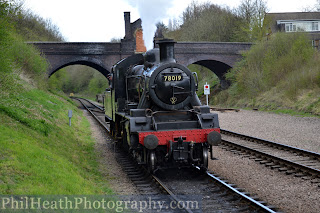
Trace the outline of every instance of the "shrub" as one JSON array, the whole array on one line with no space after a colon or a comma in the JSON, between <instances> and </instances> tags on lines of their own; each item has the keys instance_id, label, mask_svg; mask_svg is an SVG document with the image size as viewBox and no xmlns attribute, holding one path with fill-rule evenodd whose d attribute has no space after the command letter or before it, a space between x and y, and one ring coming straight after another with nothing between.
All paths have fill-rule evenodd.
<instances>
[{"instance_id":1,"label":"shrub","mask_svg":"<svg viewBox=\"0 0 320 213\"><path fill-rule=\"evenodd\" d=\"M11 62L9 57L8 59L8 50L11 43L11 35L10 33L13 28L10 24L7 19L7 16L10 10L10 4L6 1L1 0L0 3L0 73L7 73L11 71Z\"/></svg>"},{"instance_id":2,"label":"shrub","mask_svg":"<svg viewBox=\"0 0 320 213\"><path fill-rule=\"evenodd\" d=\"M262 41L257 43L247 52L243 55L243 59L230 71L226 74L226 78L233 83L227 92L227 98L216 97L220 104L235 104L242 107L247 106L274 108L294 108L299 110L312 109L312 112L317 113L320 111L319 103L314 100L320 99L318 93L320 86L320 53L312 48L311 43L305 33L276 33L267 41ZM313 94L313 97L308 97L303 93Z\"/></svg>"},{"instance_id":3,"label":"shrub","mask_svg":"<svg viewBox=\"0 0 320 213\"><path fill-rule=\"evenodd\" d=\"M18 65L27 73L32 75L41 73L45 73L48 67L48 65L45 59L46 58L41 57L39 51L34 48L33 46L23 42L22 40L18 39L16 39L16 40L12 45L10 49L10 53L13 57L13 58L17 65Z\"/></svg>"},{"instance_id":4,"label":"shrub","mask_svg":"<svg viewBox=\"0 0 320 213\"><path fill-rule=\"evenodd\" d=\"M267 91L283 82L291 79L291 83L288 81L288 85L297 81L293 79L299 79L301 83L309 80L308 75L303 75L308 71L302 72L303 67L309 64L315 53L311 46L309 41L305 34L297 33L283 34L285 33L277 33L268 41L262 41L254 45L249 52L244 55L244 60L237 64L231 72L227 74L227 78L237 83L238 94L247 97L253 97L263 92ZM297 73L295 78L293 73Z\"/></svg>"}]
</instances>

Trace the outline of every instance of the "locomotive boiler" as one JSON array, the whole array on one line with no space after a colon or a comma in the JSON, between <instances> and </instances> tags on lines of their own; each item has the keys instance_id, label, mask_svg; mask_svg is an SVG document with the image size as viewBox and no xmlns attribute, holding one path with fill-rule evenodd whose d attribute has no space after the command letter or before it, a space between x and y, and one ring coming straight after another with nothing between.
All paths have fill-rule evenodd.
<instances>
[{"instance_id":1,"label":"locomotive boiler","mask_svg":"<svg viewBox=\"0 0 320 213\"><path fill-rule=\"evenodd\" d=\"M218 118L217 114L210 113L210 107L202 105L196 93L197 87L197 76L186 67L176 62L174 56L174 41L166 39L158 42L159 47L149 51L144 54L136 54L122 60L113 66L110 79L110 88L107 89L104 104L106 117L106 121L110 123L110 130L113 136L118 139L118 144L125 148L140 164L146 164L151 173L160 168L181 167L195 165L207 170L209 154L213 158L212 151L212 147L217 145L221 140Z\"/></svg>"}]
</instances>

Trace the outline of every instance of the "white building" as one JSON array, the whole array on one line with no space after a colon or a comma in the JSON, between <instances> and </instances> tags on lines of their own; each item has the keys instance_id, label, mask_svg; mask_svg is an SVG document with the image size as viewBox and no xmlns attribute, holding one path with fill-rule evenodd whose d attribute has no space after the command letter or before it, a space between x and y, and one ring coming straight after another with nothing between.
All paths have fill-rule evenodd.
<instances>
[{"instance_id":1,"label":"white building","mask_svg":"<svg viewBox=\"0 0 320 213\"><path fill-rule=\"evenodd\" d=\"M305 32L309 34L314 46L318 48L319 47L320 33L320 12L296 12L294 13L268 13L267 12L265 21L271 22L270 27L270 33L281 32L288 32L286 33L295 32Z\"/></svg>"}]
</instances>

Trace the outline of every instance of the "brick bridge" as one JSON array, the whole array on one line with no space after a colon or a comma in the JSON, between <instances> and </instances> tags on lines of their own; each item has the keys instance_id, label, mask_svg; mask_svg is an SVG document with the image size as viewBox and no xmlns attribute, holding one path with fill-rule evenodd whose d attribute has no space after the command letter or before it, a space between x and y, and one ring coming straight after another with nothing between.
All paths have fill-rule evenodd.
<instances>
[{"instance_id":1,"label":"brick bridge","mask_svg":"<svg viewBox=\"0 0 320 213\"><path fill-rule=\"evenodd\" d=\"M41 51L49 63L48 77L50 76L60 69L70 65L74 65L78 64L82 65L86 65L95 69L102 73L105 77L110 72L113 65L120 60L133 54L145 50L144 48L139 46L142 36L141 23L140 19L130 24L130 13L125 13L125 30L126 36L119 43L115 43L65 42L29 42ZM215 73L219 78L222 84L224 83L224 74L242 57L241 53L247 50L251 47L251 43L226 43L190 42L178 42L175 46L175 57L177 62L187 66L191 64L197 64L206 67Z\"/></svg>"}]
</instances>

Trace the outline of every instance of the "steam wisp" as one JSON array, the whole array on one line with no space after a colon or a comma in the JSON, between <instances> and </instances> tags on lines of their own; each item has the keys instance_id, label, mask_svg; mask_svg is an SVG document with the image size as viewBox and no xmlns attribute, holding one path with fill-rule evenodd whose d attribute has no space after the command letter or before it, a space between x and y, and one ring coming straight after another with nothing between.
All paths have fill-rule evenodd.
<instances>
[{"instance_id":1,"label":"steam wisp","mask_svg":"<svg viewBox=\"0 0 320 213\"><path fill-rule=\"evenodd\" d=\"M144 42L147 49L148 50L149 50L153 48L153 40L154 34L156 30L156 23L160 21L164 18L166 17L168 9L171 8L173 0L127 0L128 3L133 6L137 8L142 21L143 35Z\"/></svg>"}]
</instances>

